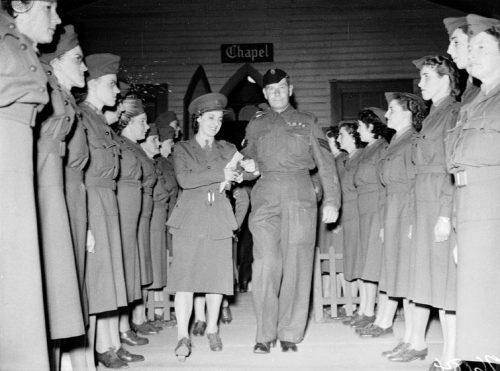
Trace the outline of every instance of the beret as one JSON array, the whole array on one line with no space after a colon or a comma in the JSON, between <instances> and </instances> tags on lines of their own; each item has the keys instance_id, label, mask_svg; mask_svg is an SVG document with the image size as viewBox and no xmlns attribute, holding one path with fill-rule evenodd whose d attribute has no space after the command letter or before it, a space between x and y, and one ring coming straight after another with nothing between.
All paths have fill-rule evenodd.
<instances>
[{"instance_id":1,"label":"beret","mask_svg":"<svg viewBox=\"0 0 500 371\"><path fill-rule=\"evenodd\" d=\"M475 14L470 14L466 16L466 20L468 25L468 32L469 36L474 36L478 34L491 28L495 29L498 32L500 32L500 21L496 19L483 17Z\"/></svg>"},{"instance_id":2,"label":"beret","mask_svg":"<svg viewBox=\"0 0 500 371\"><path fill-rule=\"evenodd\" d=\"M117 74L119 69L120 61L120 57L116 55L108 53L103 53L99 54L93 54L86 57L86 62L89 76L88 79L89 80L95 79L102 76L110 74Z\"/></svg>"},{"instance_id":3,"label":"beret","mask_svg":"<svg viewBox=\"0 0 500 371\"><path fill-rule=\"evenodd\" d=\"M380 120L383 124L386 124L386 119L385 117L386 111L382 109L375 107L369 107L364 109L369 110L373 112Z\"/></svg>"},{"instance_id":4,"label":"beret","mask_svg":"<svg viewBox=\"0 0 500 371\"><path fill-rule=\"evenodd\" d=\"M450 37L451 36L455 30L462 27L466 27L467 25L466 17L449 17L442 20L448 33Z\"/></svg>"},{"instance_id":5,"label":"beret","mask_svg":"<svg viewBox=\"0 0 500 371\"><path fill-rule=\"evenodd\" d=\"M265 74L263 77L263 85L264 87L270 84L272 84L280 82L283 78L288 77L287 73L284 71L280 69L269 69Z\"/></svg>"},{"instance_id":6,"label":"beret","mask_svg":"<svg viewBox=\"0 0 500 371\"><path fill-rule=\"evenodd\" d=\"M158 128L156 124L154 123L149 123L149 129L147 135L147 137L157 135L159 135L158 130Z\"/></svg>"},{"instance_id":7,"label":"beret","mask_svg":"<svg viewBox=\"0 0 500 371\"><path fill-rule=\"evenodd\" d=\"M190 115L194 115L199 116L206 112L213 111L217 110L224 111L227 104L227 98L223 94L219 93L209 93L198 97L191 102L188 108Z\"/></svg>"},{"instance_id":8,"label":"beret","mask_svg":"<svg viewBox=\"0 0 500 371\"><path fill-rule=\"evenodd\" d=\"M78 37L74 29L73 25L66 25L63 29L59 29L59 31L54 38L54 41L50 44L43 46L42 53L40 59L47 63L69 51L79 45Z\"/></svg>"}]
</instances>

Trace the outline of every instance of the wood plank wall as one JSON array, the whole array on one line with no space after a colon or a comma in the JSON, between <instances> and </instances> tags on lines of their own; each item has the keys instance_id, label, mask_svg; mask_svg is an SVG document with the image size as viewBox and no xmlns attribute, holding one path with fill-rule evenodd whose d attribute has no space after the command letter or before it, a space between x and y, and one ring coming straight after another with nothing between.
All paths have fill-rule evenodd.
<instances>
[{"instance_id":1,"label":"wood plank wall","mask_svg":"<svg viewBox=\"0 0 500 371\"><path fill-rule=\"evenodd\" d=\"M78 27L85 53L112 52L121 56L126 70L132 81L139 83L169 83L169 106L182 118L182 103L186 88L198 65L203 64L213 91L218 91L242 64L222 64L220 60L220 43L274 43L274 62L253 64L263 74L268 68L279 66L289 73L295 86L295 97L300 109L316 113L321 125L330 125L330 79L374 79L417 78L417 72L410 61L424 55L445 53L449 40L441 19L450 16L462 16L461 12L423 0L152 0L101 0L69 13L66 18Z\"/></svg>"}]
</instances>

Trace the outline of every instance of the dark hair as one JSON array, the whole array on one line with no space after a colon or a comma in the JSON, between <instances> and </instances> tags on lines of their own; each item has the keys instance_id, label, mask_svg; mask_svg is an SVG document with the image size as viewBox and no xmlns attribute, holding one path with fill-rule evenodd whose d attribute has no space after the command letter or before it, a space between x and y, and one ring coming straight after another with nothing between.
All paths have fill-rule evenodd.
<instances>
[{"instance_id":1,"label":"dark hair","mask_svg":"<svg viewBox=\"0 0 500 371\"><path fill-rule=\"evenodd\" d=\"M336 147L339 150L341 150L339 142L338 143L339 127L337 126L331 126L327 129L326 134L327 138L332 138L336 140L334 142Z\"/></svg>"},{"instance_id":2,"label":"dark hair","mask_svg":"<svg viewBox=\"0 0 500 371\"><path fill-rule=\"evenodd\" d=\"M422 123L428 113L428 109L424 101L420 98L415 96L415 98L407 94L403 93L393 93L392 100L397 100L400 106L404 109L412 113L412 125L416 131L420 131L422 127Z\"/></svg>"},{"instance_id":3,"label":"dark hair","mask_svg":"<svg viewBox=\"0 0 500 371\"><path fill-rule=\"evenodd\" d=\"M14 9L13 4L12 5L13 0L1 0L1 9L7 12L10 16L15 17L17 12L18 13L22 10L22 12L24 12L28 10L33 6L33 1L35 0L17 0L18 3L21 3L17 6L24 9Z\"/></svg>"},{"instance_id":4,"label":"dark hair","mask_svg":"<svg viewBox=\"0 0 500 371\"><path fill-rule=\"evenodd\" d=\"M447 57L438 55L439 56L431 56L426 58L421 67L428 66L433 67L439 76L443 76L445 75L449 77L451 91L450 95L454 97L458 97L461 93L460 88L459 75L459 71L454 62Z\"/></svg>"},{"instance_id":5,"label":"dark hair","mask_svg":"<svg viewBox=\"0 0 500 371\"><path fill-rule=\"evenodd\" d=\"M358 126L358 122L348 121L341 121L339 124L339 131L343 128L345 129L347 133L351 135L354 139L355 146L357 149L362 148L366 145L365 143L361 141L360 136L357 130Z\"/></svg>"},{"instance_id":6,"label":"dark hair","mask_svg":"<svg viewBox=\"0 0 500 371\"><path fill-rule=\"evenodd\" d=\"M123 111L120 115L119 120L117 126L117 130L120 134L126 126L129 124L132 118L145 113L143 104L141 100L134 95L129 95L121 101Z\"/></svg>"},{"instance_id":7,"label":"dark hair","mask_svg":"<svg viewBox=\"0 0 500 371\"><path fill-rule=\"evenodd\" d=\"M499 47L500 49L500 31L495 28L496 27L492 27L484 31L486 33L494 37L497 41Z\"/></svg>"},{"instance_id":8,"label":"dark hair","mask_svg":"<svg viewBox=\"0 0 500 371\"><path fill-rule=\"evenodd\" d=\"M192 116L191 114L191 121L194 135L195 134L198 132L199 128L199 122L197 120L198 117L200 117L200 115L193 114Z\"/></svg>"}]
</instances>

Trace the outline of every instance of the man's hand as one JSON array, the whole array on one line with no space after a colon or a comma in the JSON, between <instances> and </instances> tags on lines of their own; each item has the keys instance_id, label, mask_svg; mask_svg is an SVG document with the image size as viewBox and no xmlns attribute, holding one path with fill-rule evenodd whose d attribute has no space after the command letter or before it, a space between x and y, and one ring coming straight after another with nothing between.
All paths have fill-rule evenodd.
<instances>
[{"instance_id":1,"label":"man's hand","mask_svg":"<svg viewBox=\"0 0 500 371\"><path fill-rule=\"evenodd\" d=\"M240 165L246 172L253 173L256 171L256 165L254 160L252 159L246 159L240 161Z\"/></svg>"},{"instance_id":2,"label":"man's hand","mask_svg":"<svg viewBox=\"0 0 500 371\"><path fill-rule=\"evenodd\" d=\"M323 207L322 218L322 222L325 223L334 223L337 219L339 214L338 209L332 206L325 206Z\"/></svg>"}]
</instances>

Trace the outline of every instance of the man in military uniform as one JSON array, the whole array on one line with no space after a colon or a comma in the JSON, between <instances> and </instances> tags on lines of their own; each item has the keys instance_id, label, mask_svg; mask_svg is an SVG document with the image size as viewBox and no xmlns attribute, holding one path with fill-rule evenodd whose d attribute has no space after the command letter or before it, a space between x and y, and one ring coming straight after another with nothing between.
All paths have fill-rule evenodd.
<instances>
[{"instance_id":1,"label":"man in military uniform","mask_svg":"<svg viewBox=\"0 0 500 371\"><path fill-rule=\"evenodd\" d=\"M314 253L317 207L317 202L309 171L317 167L324 193L322 221L326 223L335 222L340 204L340 189L334 160L329 150L328 143L313 114L296 111L289 103L294 88L289 82L289 76L281 69L270 69L263 77L263 93L270 106L269 110L258 112L248 125L246 135L247 145L243 153L255 160L261 175L251 193L252 207L249 224L254 240L254 257L252 283L252 290L257 319L255 353L268 353L278 337L283 351L297 351L296 344L302 340L307 322Z\"/></svg>"}]
</instances>

